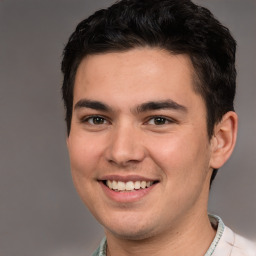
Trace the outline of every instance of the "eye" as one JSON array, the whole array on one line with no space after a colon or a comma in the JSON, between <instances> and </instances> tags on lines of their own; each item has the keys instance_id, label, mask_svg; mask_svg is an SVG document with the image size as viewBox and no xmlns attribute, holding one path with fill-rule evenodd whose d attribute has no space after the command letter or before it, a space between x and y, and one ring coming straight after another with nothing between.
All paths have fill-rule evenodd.
<instances>
[{"instance_id":1,"label":"eye","mask_svg":"<svg viewBox=\"0 0 256 256\"><path fill-rule=\"evenodd\" d=\"M171 123L175 122L174 121L170 119L164 117L158 116L156 116L154 117L150 119L149 118L148 124L153 125L163 125Z\"/></svg>"},{"instance_id":2,"label":"eye","mask_svg":"<svg viewBox=\"0 0 256 256\"><path fill-rule=\"evenodd\" d=\"M107 121L104 117L98 116L92 116L88 117L82 120L82 122L89 123L91 125L99 125L106 124L107 122Z\"/></svg>"}]
</instances>

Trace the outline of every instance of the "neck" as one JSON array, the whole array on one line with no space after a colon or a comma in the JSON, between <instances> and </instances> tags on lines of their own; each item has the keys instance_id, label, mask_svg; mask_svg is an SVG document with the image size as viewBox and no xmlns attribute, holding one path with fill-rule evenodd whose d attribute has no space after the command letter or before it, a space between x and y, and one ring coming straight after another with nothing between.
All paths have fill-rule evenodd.
<instances>
[{"instance_id":1,"label":"neck","mask_svg":"<svg viewBox=\"0 0 256 256\"><path fill-rule=\"evenodd\" d=\"M201 214L197 216L193 216L193 221L189 220L183 221L183 225L173 229L167 233L159 235L160 234L141 240L129 240L114 236L112 233L106 232L108 244L108 252L107 256L139 256L139 255L172 256L204 255L210 246L210 245L214 238L216 231L212 227L208 218L207 211L206 214Z\"/></svg>"},{"instance_id":2,"label":"neck","mask_svg":"<svg viewBox=\"0 0 256 256\"><path fill-rule=\"evenodd\" d=\"M211 172L208 172L208 182L205 183L198 200L185 215L179 216L182 217L173 221L172 225L161 230L160 232L152 233L150 237L136 240L128 239L118 236L113 233L106 230L106 234L108 247L108 252L107 256L139 256L143 255L166 256L188 256L192 255L199 256L204 256L215 237L216 232L211 225L208 217L207 210L209 191L209 183Z\"/></svg>"}]
</instances>

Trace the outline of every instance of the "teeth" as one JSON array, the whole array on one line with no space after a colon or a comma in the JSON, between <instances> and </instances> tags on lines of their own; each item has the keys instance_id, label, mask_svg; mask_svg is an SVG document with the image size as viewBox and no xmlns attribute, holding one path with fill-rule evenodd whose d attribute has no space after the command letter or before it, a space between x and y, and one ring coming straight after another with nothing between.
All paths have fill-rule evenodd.
<instances>
[{"instance_id":1,"label":"teeth","mask_svg":"<svg viewBox=\"0 0 256 256\"><path fill-rule=\"evenodd\" d=\"M136 182L130 181L126 182L118 181L113 181L107 180L106 184L110 189L118 191L132 191L140 189L144 189L150 187L153 183L153 181L134 181Z\"/></svg>"},{"instance_id":2,"label":"teeth","mask_svg":"<svg viewBox=\"0 0 256 256\"><path fill-rule=\"evenodd\" d=\"M117 189L121 191L124 191L126 188L126 184L124 182L118 181L117 186L118 188Z\"/></svg>"},{"instance_id":3,"label":"teeth","mask_svg":"<svg viewBox=\"0 0 256 256\"><path fill-rule=\"evenodd\" d=\"M141 184L141 188L144 188L142 189L146 188L146 181L142 181Z\"/></svg>"},{"instance_id":4,"label":"teeth","mask_svg":"<svg viewBox=\"0 0 256 256\"><path fill-rule=\"evenodd\" d=\"M113 189L113 183L112 182L108 180L107 182L107 186L112 189Z\"/></svg>"},{"instance_id":5,"label":"teeth","mask_svg":"<svg viewBox=\"0 0 256 256\"><path fill-rule=\"evenodd\" d=\"M125 189L129 191L134 190L134 183L131 181L127 182L125 185Z\"/></svg>"},{"instance_id":6,"label":"teeth","mask_svg":"<svg viewBox=\"0 0 256 256\"><path fill-rule=\"evenodd\" d=\"M136 181L134 186L136 190L137 189L140 189L140 181Z\"/></svg>"},{"instance_id":7,"label":"teeth","mask_svg":"<svg viewBox=\"0 0 256 256\"><path fill-rule=\"evenodd\" d=\"M112 188L111 187L111 186L108 187L115 190L119 189L118 188L118 184L117 181L113 181L112 184ZM112 182L110 181L109 181L110 183Z\"/></svg>"}]
</instances>

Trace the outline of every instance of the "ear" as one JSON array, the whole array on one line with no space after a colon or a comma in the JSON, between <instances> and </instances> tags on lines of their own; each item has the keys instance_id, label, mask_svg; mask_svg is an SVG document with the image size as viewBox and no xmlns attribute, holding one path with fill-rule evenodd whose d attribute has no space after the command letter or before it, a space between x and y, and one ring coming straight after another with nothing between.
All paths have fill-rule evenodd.
<instances>
[{"instance_id":1,"label":"ear","mask_svg":"<svg viewBox=\"0 0 256 256\"><path fill-rule=\"evenodd\" d=\"M238 118L237 114L233 111L229 111L223 116L221 121L219 123L215 125L214 129L214 133L211 139L211 144L212 152L211 156L210 165L213 169L217 169L221 167L228 159L232 153L235 146L237 136Z\"/></svg>"}]
</instances>

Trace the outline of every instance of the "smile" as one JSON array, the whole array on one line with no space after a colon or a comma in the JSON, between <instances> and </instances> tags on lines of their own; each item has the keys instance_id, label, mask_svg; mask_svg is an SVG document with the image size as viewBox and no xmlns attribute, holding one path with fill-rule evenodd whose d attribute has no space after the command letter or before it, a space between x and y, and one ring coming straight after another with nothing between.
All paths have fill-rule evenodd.
<instances>
[{"instance_id":1,"label":"smile","mask_svg":"<svg viewBox=\"0 0 256 256\"><path fill-rule=\"evenodd\" d=\"M149 178L136 175L123 176L117 175L106 175L108 176L101 177L98 181L105 195L112 201L119 203L134 203L146 197L154 191L158 191L155 189L160 182L160 180L156 179Z\"/></svg>"},{"instance_id":2,"label":"smile","mask_svg":"<svg viewBox=\"0 0 256 256\"><path fill-rule=\"evenodd\" d=\"M104 183L106 186L112 190L121 192L130 191L135 191L143 189L148 188L154 184L154 182L152 181L130 181L126 182L113 180L114 181L108 180L107 179Z\"/></svg>"}]
</instances>

